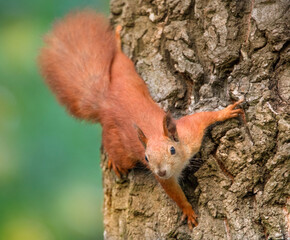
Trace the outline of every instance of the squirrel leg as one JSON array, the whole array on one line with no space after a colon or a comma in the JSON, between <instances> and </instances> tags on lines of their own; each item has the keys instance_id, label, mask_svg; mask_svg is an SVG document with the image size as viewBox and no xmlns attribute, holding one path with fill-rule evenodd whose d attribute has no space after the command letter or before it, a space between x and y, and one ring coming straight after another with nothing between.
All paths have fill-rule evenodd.
<instances>
[{"instance_id":1,"label":"squirrel leg","mask_svg":"<svg viewBox=\"0 0 290 240\"><path fill-rule=\"evenodd\" d=\"M133 168L135 166L136 162L131 159L125 149L116 130L115 128L111 128L108 130L104 130L103 133L103 145L105 150L108 154L108 165L109 170L113 170L118 177L121 178L121 176L125 176L128 174L129 170Z\"/></svg>"},{"instance_id":2,"label":"squirrel leg","mask_svg":"<svg viewBox=\"0 0 290 240\"><path fill-rule=\"evenodd\" d=\"M185 195L177 181L174 177L172 177L168 179L162 179L156 176L156 178L169 196L174 200L181 209L183 213L182 220L182 221L186 219L187 217L187 223L190 230L192 230L193 226L197 226L198 224L197 220L197 216L192 208L191 204L187 200Z\"/></svg>"}]
</instances>

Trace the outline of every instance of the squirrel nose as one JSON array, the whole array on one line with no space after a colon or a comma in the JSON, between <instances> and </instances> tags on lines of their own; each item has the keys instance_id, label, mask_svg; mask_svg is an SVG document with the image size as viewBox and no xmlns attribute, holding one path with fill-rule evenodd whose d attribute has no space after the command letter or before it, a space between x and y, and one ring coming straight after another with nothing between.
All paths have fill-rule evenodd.
<instances>
[{"instance_id":1,"label":"squirrel nose","mask_svg":"<svg viewBox=\"0 0 290 240\"><path fill-rule=\"evenodd\" d=\"M166 170L158 170L157 174L161 177L164 177L166 174Z\"/></svg>"}]
</instances>

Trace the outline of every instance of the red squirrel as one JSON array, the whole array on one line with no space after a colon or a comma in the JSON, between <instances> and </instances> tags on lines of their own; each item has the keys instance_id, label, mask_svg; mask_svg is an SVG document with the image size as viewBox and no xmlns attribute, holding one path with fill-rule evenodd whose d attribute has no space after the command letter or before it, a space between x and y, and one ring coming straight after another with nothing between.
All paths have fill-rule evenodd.
<instances>
[{"instance_id":1,"label":"red squirrel","mask_svg":"<svg viewBox=\"0 0 290 240\"><path fill-rule=\"evenodd\" d=\"M223 121L237 116L242 113L242 109L234 109L241 101L235 103L222 110L213 112L202 112L183 117L177 120L160 108L152 99L145 83L137 73L133 63L121 50L121 41L120 36L121 26L118 26L114 32L107 19L91 10L83 10L71 13L55 24L52 30L45 38L46 45L42 48L39 59L41 72L50 88L55 94L59 102L67 108L68 112L77 118L93 122L99 122L102 126L102 142L105 150L108 154L108 167L113 169L117 176L125 174L135 166L137 162L141 162L151 170L166 192L176 203L181 209L189 227L197 226L197 217L180 186L178 182L178 178L192 156L199 151L205 129L210 125L218 121Z\"/></svg>"}]
</instances>

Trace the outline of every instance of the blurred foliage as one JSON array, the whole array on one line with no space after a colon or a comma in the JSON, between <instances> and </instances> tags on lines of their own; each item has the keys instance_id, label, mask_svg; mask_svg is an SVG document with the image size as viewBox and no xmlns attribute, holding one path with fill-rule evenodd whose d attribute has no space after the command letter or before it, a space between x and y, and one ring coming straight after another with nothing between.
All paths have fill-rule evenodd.
<instances>
[{"instance_id":1,"label":"blurred foliage","mask_svg":"<svg viewBox=\"0 0 290 240\"><path fill-rule=\"evenodd\" d=\"M103 195L99 162L99 151L101 139L101 129L99 125L92 125L80 122L67 115L64 109L58 105L54 97L44 84L39 74L36 61L39 50L42 44L42 37L50 28L54 20L64 15L72 9L90 6L102 12L109 13L109 0L61 0L18 1L14 0L6 1L0 0L0 239L7 240L72 240L103 239L102 206Z\"/></svg>"}]
</instances>

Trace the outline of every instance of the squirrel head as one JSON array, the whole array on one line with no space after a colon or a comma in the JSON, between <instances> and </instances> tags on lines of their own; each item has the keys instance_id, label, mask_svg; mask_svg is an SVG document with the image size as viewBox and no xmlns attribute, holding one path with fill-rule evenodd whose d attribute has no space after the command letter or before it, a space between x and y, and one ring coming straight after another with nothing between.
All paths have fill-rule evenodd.
<instances>
[{"instance_id":1,"label":"squirrel head","mask_svg":"<svg viewBox=\"0 0 290 240\"><path fill-rule=\"evenodd\" d=\"M151 170L154 174L163 179L167 179L173 176L178 177L184 166L183 161L185 155L183 147L179 140L178 134L175 121L169 112L164 116L163 123L163 135L154 137L148 139L140 128L136 126L138 137L145 149L145 159Z\"/></svg>"}]
</instances>

